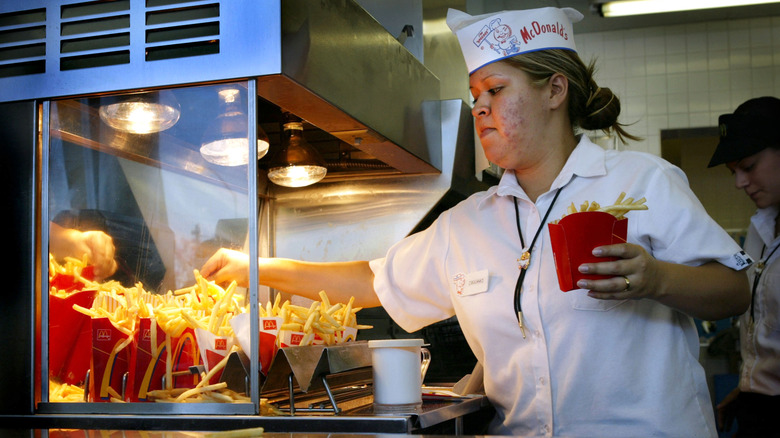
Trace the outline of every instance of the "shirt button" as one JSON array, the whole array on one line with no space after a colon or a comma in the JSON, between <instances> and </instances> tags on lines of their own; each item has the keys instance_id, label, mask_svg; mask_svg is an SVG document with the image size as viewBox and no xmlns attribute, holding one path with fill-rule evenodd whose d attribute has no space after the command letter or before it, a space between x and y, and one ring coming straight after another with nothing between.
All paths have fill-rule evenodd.
<instances>
[{"instance_id":1,"label":"shirt button","mask_svg":"<svg viewBox=\"0 0 780 438\"><path fill-rule=\"evenodd\" d=\"M535 330L534 332L534 336L538 338L542 337L541 336L541 334L539 330Z\"/></svg>"},{"instance_id":2,"label":"shirt button","mask_svg":"<svg viewBox=\"0 0 780 438\"><path fill-rule=\"evenodd\" d=\"M544 377L540 377L539 379L539 383L542 385L546 384L545 383L545 379Z\"/></svg>"},{"instance_id":3,"label":"shirt button","mask_svg":"<svg viewBox=\"0 0 780 438\"><path fill-rule=\"evenodd\" d=\"M540 429L541 429L541 433L546 434L548 431L548 425L542 425Z\"/></svg>"}]
</instances>

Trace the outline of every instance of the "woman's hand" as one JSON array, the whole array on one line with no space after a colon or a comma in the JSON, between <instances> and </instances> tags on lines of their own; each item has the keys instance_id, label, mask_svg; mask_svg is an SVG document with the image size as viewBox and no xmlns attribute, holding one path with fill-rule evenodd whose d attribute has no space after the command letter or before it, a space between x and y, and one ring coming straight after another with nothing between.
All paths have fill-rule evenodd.
<instances>
[{"instance_id":1,"label":"woman's hand","mask_svg":"<svg viewBox=\"0 0 780 438\"><path fill-rule=\"evenodd\" d=\"M611 276L611 278L599 280L581 280L577 282L578 287L589 290L589 296L597 299L618 300L647 298L655 300L695 318L713 321L741 314L747 310L750 302L750 291L745 269L737 271L717 262L709 262L699 266L690 266L658 260L639 245L624 243L598 247L593 250L593 254L599 257L618 257L616 261L582 264L578 270L583 273Z\"/></svg>"},{"instance_id":2,"label":"woman's hand","mask_svg":"<svg viewBox=\"0 0 780 438\"><path fill-rule=\"evenodd\" d=\"M239 287L249 287L249 256L241 252L224 248L221 248L210 257L200 270L200 274L209 280L213 280L216 284L227 284L234 280Z\"/></svg>"},{"instance_id":3,"label":"woman's hand","mask_svg":"<svg viewBox=\"0 0 780 438\"><path fill-rule=\"evenodd\" d=\"M656 281L658 277L658 262L641 246L627 243L597 247L593 251L593 255L600 257L618 257L616 261L583 264L578 268L581 273L613 276L613 278L598 280L592 280L582 279L577 282L577 286L583 289L590 289L589 296L599 299L611 299L618 300L648 298L653 298L658 288Z\"/></svg>"},{"instance_id":4,"label":"woman's hand","mask_svg":"<svg viewBox=\"0 0 780 438\"><path fill-rule=\"evenodd\" d=\"M117 269L117 264L115 260L115 248L112 237L101 231L88 231L80 232L74 230L75 249L77 253L87 253L90 264L94 267L95 278L101 280L109 277L115 273Z\"/></svg>"},{"instance_id":5,"label":"woman's hand","mask_svg":"<svg viewBox=\"0 0 780 438\"><path fill-rule=\"evenodd\" d=\"M93 266L96 280L102 280L114 274L117 269L117 264L115 260L115 248L112 237L101 231L81 231L76 229L66 228L54 223L50 223L50 246L49 250L55 258L62 259L69 256L80 259L86 255L89 265Z\"/></svg>"}]
</instances>

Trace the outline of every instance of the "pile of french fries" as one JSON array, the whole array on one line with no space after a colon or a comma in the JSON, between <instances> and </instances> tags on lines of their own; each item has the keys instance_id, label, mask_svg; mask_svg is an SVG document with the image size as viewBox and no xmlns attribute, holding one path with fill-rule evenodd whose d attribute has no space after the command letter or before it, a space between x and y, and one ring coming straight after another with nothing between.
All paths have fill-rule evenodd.
<instances>
[{"instance_id":1,"label":"pile of french fries","mask_svg":"<svg viewBox=\"0 0 780 438\"><path fill-rule=\"evenodd\" d=\"M157 357L158 336L165 336L167 356L166 380L168 387L158 391L150 391L146 394L151 400L165 402L249 402L248 398L227 389L224 383L211 385L207 384L214 375L225 366L229 353L223 360L201 376L200 384L190 389L172 388L172 349L169 340L180 336L188 328L206 330L218 336L228 337L235 336L229 321L236 315L248 312L249 307L243 295L235 293L237 285L233 281L226 289L206 279L194 269L195 285L162 294L147 292L140 283L128 288L115 281L99 283L83 278L79 274L86 265L86 260L66 259L65 264L59 264L50 255L50 277L57 273L70 274L87 289L97 290L97 295L90 309L74 304L73 309L93 318L107 318L115 328L128 337L115 347L113 353L119 352L133 341L139 318L150 318L152 357ZM309 345L318 337L329 346L346 340L341 337L344 328L366 329L372 327L357 324L356 313L362 308L353 306L354 296L346 305L341 303L331 304L325 291L319 291L320 301L314 301L308 308L291 304L289 300L281 303L281 295L277 294L276 299L259 308L261 317L278 317L283 320L280 329L306 333L299 345ZM110 401L122 402L120 395L113 393ZM52 287L51 294L63 294ZM267 406L266 410L272 414L275 408ZM157 334L158 324L164 333Z\"/></svg>"},{"instance_id":2,"label":"pile of french fries","mask_svg":"<svg viewBox=\"0 0 780 438\"><path fill-rule=\"evenodd\" d=\"M71 275L75 278L73 279L84 284L92 283L81 275L84 268L88 265L88 260L86 256L82 259L67 257L64 259L64 263L61 264L57 262L52 254L49 254L49 282L53 279L56 274ZM50 289L50 294L61 298L65 298L79 291L73 291L59 290L53 286Z\"/></svg>"},{"instance_id":3,"label":"pile of french fries","mask_svg":"<svg viewBox=\"0 0 780 438\"><path fill-rule=\"evenodd\" d=\"M292 304L287 300L280 306L281 296L277 295L273 304L269 301L264 309L260 308L260 317L278 317L282 319L280 330L286 330L305 333L300 345L311 345L318 336L325 345L332 345L344 341L342 332L345 328L350 327L358 329L369 329L373 326L356 324L356 313L362 308L353 306L354 297L350 298L349 302L345 305L341 303L331 304L325 291L319 291L320 301L313 301L308 308Z\"/></svg>"},{"instance_id":4,"label":"pile of french fries","mask_svg":"<svg viewBox=\"0 0 780 438\"><path fill-rule=\"evenodd\" d=\"M51 402L80 402L84 401L84 388L79 386L66 383L60 383L50 379L49 386L49 397Z\"/></svg>"},{"instance_id":5,"label":"pile of french fries","mask_svg":"<svg viewBox=\"0 0 780 438\"><path fill-rule=\"evenodd\" d=\"M621 192L613 205L606 206L602 207L599 203L595 202L584 201L578 209L573 202L567 207L567 212L563 215L561 219L568 215L583 212L591 212L596 211L610 213L618 219L624 219L627 212L638 210L648 210L647 204L645 206L646 199L643 197L637 200L631 197L626 198L626 192ZM551 223L558 223L560 220L556 220Z\"/></svg>"}]
</instances>

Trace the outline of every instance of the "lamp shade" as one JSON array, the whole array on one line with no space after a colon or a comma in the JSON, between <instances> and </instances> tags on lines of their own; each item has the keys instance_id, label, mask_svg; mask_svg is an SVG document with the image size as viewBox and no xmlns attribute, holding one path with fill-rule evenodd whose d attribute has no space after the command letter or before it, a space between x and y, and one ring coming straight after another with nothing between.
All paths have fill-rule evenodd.
<instances>
[{"instance_id":1,"label":"lamp shade","mask_svg":"<svg viewBox=\"0 0 780 438\"><path fill-rule=\"evenodd\" d=\"M288 187L304 187L315 183L321 180L326 176L327 170L325 163L320 154L303 138L303 124L299 118L287 113L285 117L286 121L283 125L283 129L281 147L274 154L270 161L268 177L275 184Z\"/></svg>"},{"instance_id":2,"label":"lamp shade","mask_svg":"<svg viewBox=\"0 0 780 438\"><path fill-rule=\"evenodd\" d=\"M173 126L178 122L181 112L180 105L171 91L166 90L115 98L106 98L109 102L100 106L99 114L102 121L113 128L125 132L136 134L148 134L163 131Z\"/></svg>"},{"instance_id":3,"label":"lamp shade","mask_svg":"<svg viewBox=\"0 0 780 438\"><path fill-rule=\"evenodd\" d=\"M203 135L200 149L200 153L206 161L223 166L234 166L245 165L249 162L248 117L241 106L240 91L236 88L226 88L219 91L220 105L220 111L216 119L208 125ZM257 155L258 159L262 157L267 153L269 146L269 141L265 132L258 125L257 130Z\"/></svg>"}]
</instances>

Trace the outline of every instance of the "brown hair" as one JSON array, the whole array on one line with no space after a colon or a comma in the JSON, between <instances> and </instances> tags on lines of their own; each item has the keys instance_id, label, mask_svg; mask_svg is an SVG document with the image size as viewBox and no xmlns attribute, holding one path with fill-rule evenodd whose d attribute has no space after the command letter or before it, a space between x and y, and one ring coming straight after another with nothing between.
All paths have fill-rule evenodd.
<instances>
[{"instance_id":1,"label":"brown hair","mask_svg":"<svg viewBox=\"0 0 780 438\"><path fill-rule=\"evenodd\" d=\"M620 112L620 102L617 96L608 88L602 88L597 85L593 77L595 70L595 60L586 66L575 51L560 49L550 49L521 54L504 60L509 64L527 73L533 80L535 84L541 84L547 81L555 73L562 73L569 80L569 90L568 113L573 128L581 128L587 130L601 130L607 134L614 132L624 145L627 139L640 140L640 138L629 134L617 120Z\"/></svg>"}]
</instances>

